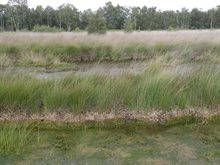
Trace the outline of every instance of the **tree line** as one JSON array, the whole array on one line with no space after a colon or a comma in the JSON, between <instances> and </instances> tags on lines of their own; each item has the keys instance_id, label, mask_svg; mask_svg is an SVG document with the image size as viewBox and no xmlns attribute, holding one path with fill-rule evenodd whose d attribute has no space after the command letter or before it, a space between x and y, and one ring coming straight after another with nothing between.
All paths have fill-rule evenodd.
<instances>
[{"instance_id":1,"label":"tree line","mask_svg":"<svg viewBox=\"0 0 220 165\"><path fill-rule=\"evenodd\" d=\"M132 30L155 30L178 29L203 29L220 28L220 6L205 11L195 8L191 10L184 8L175 11L171 10L162 11L157 9L156 7L149 7L145 6L141 7L124 7L119 5L115 6L110 2L107 2L104 7L99 8L96 12L89 9L84 11L80 11L71 4L63 4L56 9L50 6L43 8L42 6L38 6L35 8L28 8L28 0L8 0L8 4L4 5L0 4L0 29L6 31L32 30L38 26L44 26L59 29L66 31L80 30L96 30L99 28L104 31L106 29L114 29L119 30L123 29Z\"/></svg>"}]
</instances>

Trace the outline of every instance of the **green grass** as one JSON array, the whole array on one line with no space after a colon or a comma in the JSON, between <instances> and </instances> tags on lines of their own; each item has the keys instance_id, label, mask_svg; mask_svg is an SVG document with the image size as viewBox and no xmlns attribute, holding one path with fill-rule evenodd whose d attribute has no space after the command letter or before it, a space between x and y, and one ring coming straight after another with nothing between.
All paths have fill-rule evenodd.
<instances>
[{"instance_id":1,"label":"green grass","mask_svg":"<svg viewBox=\"0 0 220 165\"><path fill-rule=\"evenodd\" d=\"M125 74L121 76L117 76L113 77L101 75L93 75L85 77L71 76L56 80L41 80L30 77L19 75L20 76L1 75L0 84L0 106L18 110L29 110L34 112L39 111L55 111L58 109L65 109L74 112L81 112L86 110L95 109L104 111L110 108L119 109L123 107L130 109L143 109L147 110L152 109L162 109L167 110L176 108L181 109L189 107L195 107L214 106L219 104L220 98L220 74L219 70L213 67L200 69L188 75L173 74L156 64L150 64L144 73L140 75L133 75Z\"/></svg>"},{"instance_id":2,"label":"green grass","mask_svg":"<svg viewBox=\"0 0 220 165\"><path fill-rule=\"evenodd\" d=\"M170 61L178 61L181 63L197 62L208 63L220 63L220 55L219 53L220 47L218 44L204 43L178 43L168 43L158 42L154 44L149 44L138 42L133 42L124 44L120 42L118 45L114 45L107 43L102 43L97 41L96 43L89 42L67 43L38 43L34 43L34 42L22 44L16 43L7 44L1 43L0 46L0 56L4 56L1 58L6 61L11 60L11 65L24 66L39 66L56 65L57 62L61 64L76 62L83 62L103 60L114 61L121 61L129 59L150 59L158 57L162 57L166 55L170 55ZM7 66L10 64L6 64Z\"/></svg>"},{"instance_id":3,"label":"green grass","mask_svg":"<svg viewBox=\"0 0 220 165\"><path fill-rule=\"evenodd\" d=\"M0 154L19 154L23 152L25 147L30 143L36 139L30 135L31 131L32 130L28 129L29 125L24 123L23 124L11 123L1 123L0 126L1 129L0 134Z\"/></svg>"},{"instance_id":4,"label":"green grass","mask_svg":"<svg viewBox=\"0 0 220 165\"><path fill-rule=\"evenodd\" d=\"M154 157L155 149L166 154L164 155L167 159L167 154L165 153L167 144L173 140L177 144L179 144L177 149L175 145L169 146L169 151L174 151L176 152L187 151L182 148L184 143L195 149L197 149L192 152L206 158L202 161L208 161L218 160L220 139L219 136L219 117L215 117L208 119L205 126L202 119L191 116L166 120L168 121L161 124L147 121L132 120L128 121L115 119L101 122L88 121L84 123L64 123L44 121L22 121L18 122L12 121L7 122L1 121L0 124L0 159L3 164L18 164L13 161L19 162L22 161L31 163L29 161L36 161L40 159L46 161L53 161L55 155L63 158L74 159L82 157L83 161L86 158L95 158L99 157L101 153L105 152L105 154L114 154L112 149L125 148L122 150L131 152L128 160L138 159L144 156L150 157ZM83 150L88 147L88 149L92 148L95 150ZM161 141L161 137L165 137L163 142ZM94 154L93 151L99 152L99 154ZM161 147L164 142L165 148ZM149 150L149 146L154 148ZM107 157L102 155L102 159ZM177 155L170 154L175 157ZM143 150L141 153L139 149ZM120 155L124 159L123 155ZM182 143L177 143L179 141Z\"/></svg>"},{"instance_id":5,"label":"green grass","mask_svg":"<svg viewBox=\"0 0 220 165\"><path fill-rule=\"evenodd\" d=\"M0 159L2 164L40 164L56 164L71 163L76 162L82 164L94 162L94 164L108 162L115 164L133 164L138 162L138 164L162 164L166 162L165 164L189 164L192 162L207 164L219 164L219 143L219 134L220 126L214 121L205 125L195 119L185 118L181 118L166 122L164 126L156 123L152 124L145 121L137 121L135 120L128 122L116 120L101 122L88 123L81 124L77 129L77 125L68 123L61 123L29 121L27 130L23 122L15 123L1 123L1 138L5 140L3 144L7 143L11 145L11 151L5 156L5 151L0 153ZM20 137L22 137L22 152L15 156L16 151L18 146ZM20 135L23 130L28 131L26 138ZM36 134L40 137L40 141L37 141ZM13 131L13 139L10 131L11 127ZM9 128L10 135L8 132Z\"/></svg>"}]
</instances>

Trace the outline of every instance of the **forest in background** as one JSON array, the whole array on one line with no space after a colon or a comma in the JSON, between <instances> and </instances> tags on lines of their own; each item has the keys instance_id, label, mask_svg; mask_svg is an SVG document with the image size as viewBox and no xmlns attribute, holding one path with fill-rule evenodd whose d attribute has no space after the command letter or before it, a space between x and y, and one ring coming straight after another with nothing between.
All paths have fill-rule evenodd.
<instances>
[{"instance_id":1,"label":"forest in background","mask_svg":"<svg viewBox=\"0 0 220 165\"><path fill-rule=\"evenodd\" d=\"M90 8L84 11L80 11L71 4L63 4L56 9L50 6L43 8L42 6L38 6L35 8L29 8L28 4L28 0L9 0L6 5L0 4L0 31L73 31L88 30L89 25L93 23L97 24L101 23L107 30L120 30L124 29L133 30L162 30L185 29L207 29L220 28L220 6L204 11L197 8L190 10L183 8L179 12L179 10L174 11L170 10L163 11L159 10L155 7L149 7L145 6L141 7L124 7L119 5L115 6L110 2L107 2L104 7L100 7L97 11L92 11Z\"/></svg>"}]
</instances>

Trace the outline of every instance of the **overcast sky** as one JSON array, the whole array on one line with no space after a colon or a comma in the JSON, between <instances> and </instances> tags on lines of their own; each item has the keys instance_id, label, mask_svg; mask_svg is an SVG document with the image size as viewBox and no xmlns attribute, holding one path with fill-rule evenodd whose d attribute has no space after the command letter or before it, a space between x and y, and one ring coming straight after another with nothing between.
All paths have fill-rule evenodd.
<instances>
[{"instance_id":1,"label":"overcast sky","mask_svg":"<svg viewBox=\"0 0 220 165\"><path fill-rule=\"evenodd\" d=\"M220 5L220 0L111 0L111 2L115 5L120 4L118 5L125 6L137 6L141 7L145 5L148 7L152 7L153 6L158 8L156 9L167 10L179 10L184 7L191 9L195 7L205 10L209 9L218 5ZM34 8L38 5L43 5L41 6L46 7L48 5L52 6L52 7L56 8L62 4L65 3L70 3L72 4L81 11L90 8L94 10L98 9L100 7L104 6L106 2L110 1L108 0L28 0L29 4L29 6ZM8 0L0 0L0 3L3 4L7 3Z\"/></svg>"}]
</instances>

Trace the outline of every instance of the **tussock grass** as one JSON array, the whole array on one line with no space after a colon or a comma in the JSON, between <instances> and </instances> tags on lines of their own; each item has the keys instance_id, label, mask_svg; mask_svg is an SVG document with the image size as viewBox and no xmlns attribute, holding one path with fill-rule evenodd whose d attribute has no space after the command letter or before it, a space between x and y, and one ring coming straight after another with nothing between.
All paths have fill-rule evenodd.
<instances>
[{"instance_id":1,"label":"tussock grass","mask_svg":"<svg viewBox=\"0 0 220 165\"><path fill-rule=\"evenodd\" d=\"M19 75L21 76L15 76L1 75L0 84L0 106L5 107L10 107L16 110L29 110L34 112L43 111L55 111L59 109L64 109L73 112L82 112L88 110L95 109L104 111L110 108L116 110L122 107L130 109L162 109L166 110L178 108L213 106L218 105L220 100L220 74L219 70L213 67L199 69L188 75L181 75L172 73L159 66L159 64L151 63L143 74L139 75L132 75L126 74L114 77L101 75L93 75L86 77L70 76L63 79L55 80L41 80Z\"/></svg>"},{"instance_id":2,"label":"tussock grass","mask_svg":"<svg viewBox=\"0 0 220 165\"><path fill-rule=\"evenodd\" d=\"M67 63L106 60L111 61L141 59L151 59L160 56L160 57L168 55L169 57L169 61L178 61L181 63L191 62L216 63L220 63L220 53L219 37L220 30L215 30L213 31L188 31L166 32L141 32L139 33L125 34L121 32L113 32L102 36L92 35L88 35L85 33L12 33L2 33L0 37L0 53L1 59L8 61L5 57L6 56L13 61L12 65L33 66L41 66L56 65L56 63L60 63L60 65L64 65ZM27 61L27 57L29 57Z\"/></svg>"}]
</instances>

